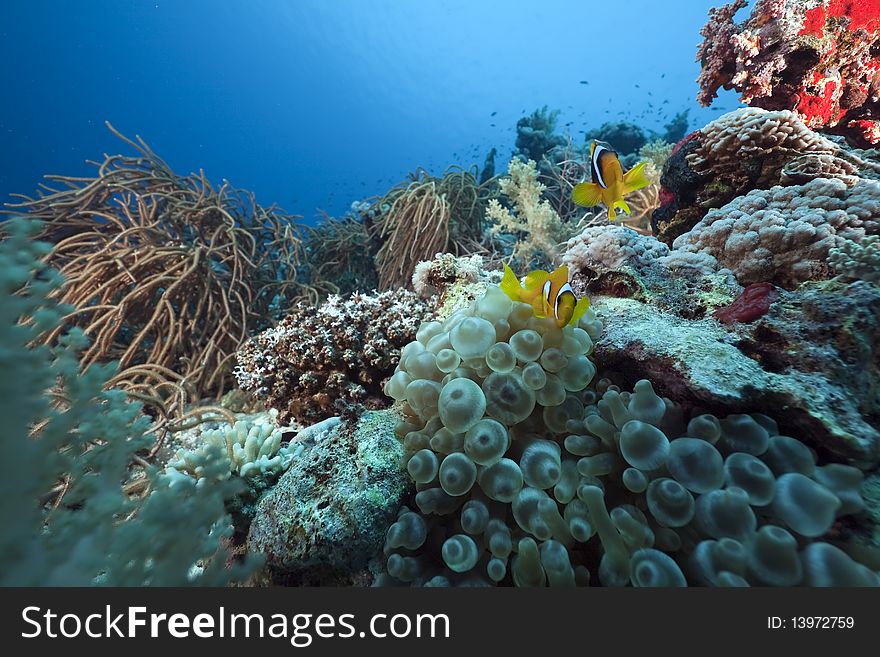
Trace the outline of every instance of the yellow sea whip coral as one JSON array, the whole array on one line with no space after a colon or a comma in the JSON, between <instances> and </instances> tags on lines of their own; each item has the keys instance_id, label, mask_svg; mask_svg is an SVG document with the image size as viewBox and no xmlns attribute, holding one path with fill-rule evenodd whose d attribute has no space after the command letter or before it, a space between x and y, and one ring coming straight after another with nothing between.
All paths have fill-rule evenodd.
<instances>
[{"instance_id":1,"label":"yellow sea whip coral","mask_svg":"<svg viewBox=\"0 0 880 657\"><path fill-rule=\"evenodd\" d=\"M490 181L479 185L473 172L455 168L448 169L442 178L435 178L421 168L411 175L412 180L395 187L375 203L382 213L375 221L373 232L383 242L376 256L376 265L379 276L379 288L385 290L394 287L408 287L417 263L431 259L436 253L450 251L458 255L469 252L486 250L480 245L486 191Z\"/></svg>"},{"instance_id":2,"label":"yellow sea whip coral","mask_svg":"<svg viewBox=\"0 0 880 657\"><path fill-rule=\"evenodd\" d=\"M202 172L180 177L139 138L135 141L125 138L108 124L111 131L138 152L134 156L112 155L97 164L97 176L82 178L50 176L37 198L26 198L11 207L43 222L40 238L54 244L45 261L62 273L65 282L52 297L71 308L61 325L40 339L52 344L66 327L81 326L91 343L82 356L82 365L118 360L120 369L109 383L146 402L163 417L181 416L187 401L222 394L230 378L232 356L251 330L266 321L270 305L296 298L318 296L296 278L303 247L294 217L258 205L251 194L234 189L226 182L214 188Z\"/></svg>"}]
</instances>

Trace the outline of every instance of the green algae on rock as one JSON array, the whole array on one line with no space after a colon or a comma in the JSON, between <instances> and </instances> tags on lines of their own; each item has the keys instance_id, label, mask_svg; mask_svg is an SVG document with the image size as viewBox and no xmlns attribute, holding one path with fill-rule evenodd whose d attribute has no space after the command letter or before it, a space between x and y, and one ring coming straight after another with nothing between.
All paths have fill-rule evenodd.
<instances>
[{"instance_id":1,"label":"green algae on rock","mask_svg":"<svg viewBox=\"0 0 880 657\"><path fill-rule=\"evenodd\" d=\"M248 537L248 548L267 557L266 575L273 583L313 585L349 585L371 581L368 571L370 561L380 552L385 534L411 485L401 464L404 449L394 434L396 415L393 411L365 411L354 428L341 423L313 436L272 490L260 501Z\"/></svg>"}]
</instances>

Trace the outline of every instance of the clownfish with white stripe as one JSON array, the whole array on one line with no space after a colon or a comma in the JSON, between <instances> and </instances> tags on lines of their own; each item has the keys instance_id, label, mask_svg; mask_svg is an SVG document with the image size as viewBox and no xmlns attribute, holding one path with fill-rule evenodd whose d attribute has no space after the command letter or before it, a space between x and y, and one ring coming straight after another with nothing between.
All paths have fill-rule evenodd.
<instances>
[{"instance_id":1,"label":"clownfish with white stripe","mask_svg":"<svg viewBox=\"0 0 880 657\"><path fill-rule=\"evenodd\" d=\"M500 287L512 300L529 304L537 317L552 317L560 328L570 324L576 324L590 305L588 297L577 299L569 283L569 272L567 266L561 266L551 273L541 270L532 271L520 281L510 267L506 265Z\"/></svg>"},{"instance_id":2,"label":"clownfish with white stripe","mask_svg":"<svg viewBox=\"0 0 880 657\"><path fill-rule=\"evenodd\" d=\"M608 143L593 140L590 150L590 166L592 182L581 182L572 189L572 199L575 204L584 207L591 207L602 203L607 207L609 220L614 220L618 209L622 210L626 215L630 215L630 210L624 196L651 184L644 171L647 162L640 163L624 174L617 154Z\"/></svg>"}]
</instances>

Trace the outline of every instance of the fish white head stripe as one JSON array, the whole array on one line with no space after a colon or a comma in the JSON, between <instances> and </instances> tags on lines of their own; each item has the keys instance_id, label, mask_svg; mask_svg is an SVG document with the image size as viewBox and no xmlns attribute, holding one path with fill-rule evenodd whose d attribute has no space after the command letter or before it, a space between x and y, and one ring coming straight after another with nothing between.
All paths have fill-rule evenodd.
<instances>
[{"instance_id":1,"label":"fish white head stripe","mask_svg":"<svg viewBox=\"0 0 880 657\"><path fill-rule=\"evenodd\" d=\"M566 291L574 295L573 291L569 283L565 283L560 289L557 294L555 303L554 308L554 314L557 319L559 319L558 308L562 296Z\"/></svg>"},{"instance_id":2,"label":"fish white head stripe","mask_svg":"<svg viewBox=\"0 0 880 657\"><path fill-rule=\"evenodd\" d=\"M548 305L551 303L550 297L551 289L551 282L548 278L543 287L543 292L547 301Z\"/></svg>"},{"instance_id":3,"label":"fish white head stripe","mask_svg":"<svg viewBox=\"0 0 880 657\"><path fill-rule=\"evenodd\" d=\"M599 157L602 152L606 150L601 144L597 144L594 150L593 154L593 158L592 165L596 175L599 185L604 188L607 188L607 186L603 179L599 166Z\"/></svg>"}]
</instances>

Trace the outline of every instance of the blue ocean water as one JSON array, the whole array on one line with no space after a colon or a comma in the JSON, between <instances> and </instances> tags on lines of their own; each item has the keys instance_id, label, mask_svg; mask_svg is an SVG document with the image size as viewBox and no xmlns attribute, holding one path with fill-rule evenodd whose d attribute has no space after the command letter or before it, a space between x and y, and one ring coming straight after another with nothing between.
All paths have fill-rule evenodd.
<instances>
[{"instance_id":1,"label":"blue ocean water","mask_svg":"<svg viewBox=\"0 0 880 657\"><path fill-rule=\"evenodd\" d=\"M0 152L0 203L14 193L32 194L44 174L89 175L85 160L126 149L104 126L105 119L127 136L139 135L180 174L203 168L210 179L252 190L263 205L275 203L311 222L320 208L335 216L344 213L353 201L382 193L419 165L438 175L449 165L481 165L489 148L498 148L497 168L503 169L513 150L516 120L544 105L560 110L559 126L579 143L585 131L610 120L629 120L658 131L675 113L689 108L692 128L738 105L734 94L724 94L712 108L700 108L694 99L699 65L693 60L700 29L716 0L632 0L622 3L593 0L277 0L97 1L6 0L0 4Z\"/></svg>"}]
</instances>

